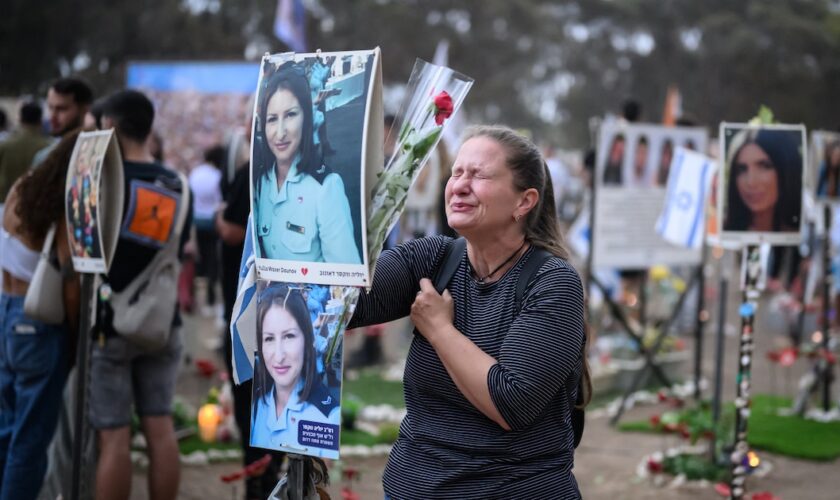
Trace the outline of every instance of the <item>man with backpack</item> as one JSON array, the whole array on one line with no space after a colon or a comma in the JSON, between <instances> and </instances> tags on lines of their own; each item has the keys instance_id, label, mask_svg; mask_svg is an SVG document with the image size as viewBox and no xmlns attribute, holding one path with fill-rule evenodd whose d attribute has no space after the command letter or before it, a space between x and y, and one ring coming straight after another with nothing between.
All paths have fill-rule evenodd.
<instances>
[{"instance_id":1,"label":"man with backpack","mask_svg":"<svg viewBox=\"0 0 840 500\"><path fill-rule=\"evenodd\" d=\"M182 346L175 300L167 294L175 292L181 251L188 237L191 218L188 184L183 176L155 162L146 140L151 132L154 113L152 102L140 92L124 89L109 96L103 106L103 128L115 128L123 159L125 188L124 211L117 248L109 272L98 292L98 303L90 370L90 423L97 432L99 448L95 490L97 499L124 499L130 496L132 471L130 453L132 405L140 419L141 429L145 435L150 463L148 476L150 497L157 499L176 499L180 472L178 445L174 431L171 409Z\"/></svg>"}]
</instances>

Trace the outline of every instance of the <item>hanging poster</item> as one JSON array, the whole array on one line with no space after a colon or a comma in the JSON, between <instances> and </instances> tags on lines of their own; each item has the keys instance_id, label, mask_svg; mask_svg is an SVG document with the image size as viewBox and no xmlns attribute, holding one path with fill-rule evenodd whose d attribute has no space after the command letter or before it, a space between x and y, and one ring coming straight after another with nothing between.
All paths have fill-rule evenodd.
<instances>
[{"instance_id":1,"label":"hanging poster","mask_svg":"<svg viewBox=\"0 0 840 500\"><path fill-rule=\"evenodd\" d=\"M259 279L292 282L368 286L370 282L366 234L366 170L382 168L383 122L381 99L381 76L379 49L364 51L306 54L288 53L263 57L255 103L252 137L251 202L257 275Z\"/></svg>"},{"instance_id":2,"label":"hanging poster","mask_svg":"<svg viewBox=\"0 0 840 500\"><path fill-rule=\"evenodd\" d=\"M830 200L834 202L840 201L840 133L827 131L813 131L811 135L810 166L807 178L810 192L815 194L818 200Z\"/></svg>"},{"instance_id":3,"label":"hanging poster","mask_svg":"<svg viewBox=\"0 0 840 500\"><path fill-rule=\"evenodd\" d=\"M341 415L342 350L344 330L352 312L357 290L353 287L257 281L257 329L253 336L254 368L250 442L251 446L328 458L338 458Z\"/></svg>"},{"instance_id":4,"label":"hanging poster","mask_svg":"<svg viewBox=\"0 0 840 500\"><path fill-rule=\"evenodd\" d=\"M701 254L699 247L689 248L670 243L657 233L656 224L666 200L666 188L676 148L702 152L706 150L707 132L701 127L668 127L649 124L632 124L609 122L601 125L596 160L596 184L593 245L593 262L595 267L610 267L622 269L645 269L655 264L672 265L692 265L700 262Z\"/></svg>"},{"instance_id":5,"label":"hanging poster","mask_svg":"<svg viewBox=\"0 0 840 500\"><path fill-rule=\"evenodd\" d=\"M801 125L757 125L722 123L720 127L721 173L719 180L718 208L721 240L748 244L797 245L801 242L802 210L802 188L806 171L805 127Z\"/></svg>"},{"instance_id":6,"label":"hanging poster","mask_svg":"<svg viewBox=\"0 0 840 500\"><path fill-rule=\"evenodd\" d=\"M107 273L116 247L123 208L123 166L118 144L113 130L80 133L76 142L68 168L65 186L65 202L67 229L73 264L76 271L82 273Z\"/></svg>"}]
</instances>

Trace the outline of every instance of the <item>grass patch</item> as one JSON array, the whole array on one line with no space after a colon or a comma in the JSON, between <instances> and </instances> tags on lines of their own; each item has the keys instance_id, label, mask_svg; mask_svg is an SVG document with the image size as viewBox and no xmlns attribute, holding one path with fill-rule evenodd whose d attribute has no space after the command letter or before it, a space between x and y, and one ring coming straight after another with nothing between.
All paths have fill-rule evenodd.
<instances>
[{"instance_id":1,"label":"grass patch","mask_svg":"<svg viewBox=\"0 0 840 500\"><path fill-rule=\"evenodd\" d=\"M366 369L359 372L359 377L354 380L349 380L346 376L343 381L343 400L352 399L358 400L364 405L372 405L387 404L397 408L404 408L403 389L403 384L399 381L393 381L383 380L379 369Z\"/></svg>"},{"instance_id":2,"label":"grass patch","mask_svg":"<svg viewBox=\"0 0 840 500\"><path fill-rule=\"evenodd\" d=\"M240 443L237 441L221 442L207 443L201 440L197 434L195 434L182 439L178 442L181 455L187 455L197 451L209 451L210 449L223 450L228 450L230 449L241 450Z\"/></svg>"},{"instance_id":3,"label":"grass patch","mask_svg":"<svg viewBox=\"0 0 840 500\"><path fill-rule=\"evenodd\" d=\"M791 457L815 461L831 461L840 457L840 422L823 423L794 416L778 416L778 409L791 407L791 399L766 395L757 395L752 398L750 419L748 425L748 441L751 446L757 449ZM621 422L617 428L621 431L658 433L649 420ZM734 414L734 406L730 402L724 406L723 418ZM731 441L734 436L725 436L726 441Z\"/></svg>"},{"instance_id":4,"label":"grass patch","mask_svg":"<svg viewBox=\"0 0 840 500\"><path fill-rule=\"evenodd\" d=\"M793 416L781 416L777 414L779 408L788 408L792 405L790 399L765 395L758 395L753 398L748 430L748 441L754 447L787 456L817 461L830 461L840 457L840 422L830 422L824 423Z\"/></svg>"},{"instance_id":5,"label":"grass patch","mask_svg":"<svg viewBox=\"0 0 840 500\"><path fill-rule=\"evenodd\" d=\"M662 432L659 430L654 428L651 423L647 420L640 420L638 421L632 421L620 423L617 427L619 431L632 432L640 432L657 434Z\"/></svg>"},{"instance_id":6,"label":"grass patch","mask_svg":"<svg viewBox=\"0 0 840 500\"><path fill-rule=\"evenodd\" d=\"M671 457L666 457L663 461L663 467L665 472L673 475L684 474L688 480L698 480L705 479L714 482L728 481L731 476L728 465L719 465L712 463L707 455L682 454Z\"/></svg>"},{"instance_id":7,"label":"grass patch","mask_svg":"<svg viewBox=\"0 0 840 500\"><path fill-rule=\"evenodd\" d=\"M367 432L356 429L353 430L342 428L340 439L340 445L357 445L372 446L380 444L392 444L393 440L389 436L379 435L374 435Z\"/></svg>"}]
</instances>

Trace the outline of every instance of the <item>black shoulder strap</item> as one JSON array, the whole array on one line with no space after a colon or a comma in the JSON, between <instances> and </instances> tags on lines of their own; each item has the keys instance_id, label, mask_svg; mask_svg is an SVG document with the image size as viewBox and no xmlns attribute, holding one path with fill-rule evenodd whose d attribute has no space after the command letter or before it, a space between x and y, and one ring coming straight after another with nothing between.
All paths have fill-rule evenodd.
<instances>
[{"instance_id":1,"label":"black shoulder strap","mask_svg":"<svg viewBox=\"0 0 840 500\"><path fill-rule=\"evenodd\" d=\"M462 237L448 241L444 254L432 280L436 290L439 293L443 293L451 280L461 261L466 250L466 240Z\"/></svg>"},{"instance_id":2,"label":"black shoulder strap","mask_svg":"<svg viewBox=\"0 0 840 500\"><path fill-rule=\"evenodd\" d=\"M552 257L550 253L544 249L539 247L535 247L532 253L522 267L517 285L515 296L515 310L518 312L521 308L522 297L526 288L536 273L548 259Z\"/></svg>"}]
</instances>

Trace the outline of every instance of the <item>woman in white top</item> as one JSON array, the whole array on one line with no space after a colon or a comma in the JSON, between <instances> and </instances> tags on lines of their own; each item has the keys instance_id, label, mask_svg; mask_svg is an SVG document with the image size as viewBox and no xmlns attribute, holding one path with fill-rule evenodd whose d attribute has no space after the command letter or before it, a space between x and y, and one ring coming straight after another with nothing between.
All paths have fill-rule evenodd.
<instances>
[{"instance_id":1,"label":"woman in white top","mask_svg":"<svg viewBox=\"0 0 840 500\"><path fill-rule=\"evenodd\" d=\"M44 162L17 181L9 193L2 221L0 263L3 275L0 303L0 499L22 499L35 498L39 492L47 466L47 448L56 426L64 383L72 360L74 343L71 333L77 330L80 291L78 280L72 270L65 218L64 188L67 169L78 133L73 132L60 141ZM63 301L67 316L63 325L48 325L23 314L23 302L48 230L52 224L57 224L53 249L65 278L62 296L54 299Z\"/></svg>"}]
</instances>

